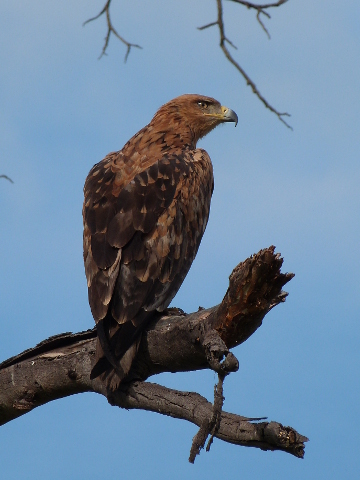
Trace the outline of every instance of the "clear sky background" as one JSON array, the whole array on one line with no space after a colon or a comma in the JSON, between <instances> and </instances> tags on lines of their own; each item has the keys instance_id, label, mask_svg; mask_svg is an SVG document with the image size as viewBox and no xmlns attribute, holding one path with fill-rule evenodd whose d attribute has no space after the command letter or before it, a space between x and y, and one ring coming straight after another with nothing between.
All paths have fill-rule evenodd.
<instances>
[{"instance_id":1,"label":"clear sky background","mask_svg":"<svg viewBox=\"0 0 360 480\"><path fill-rule=\"evenodd\" d=\"M0 3L0 174L8 174L15 183L0 179L0 360L6 359L56 333L86 330L94 325L88 304L82 256L82 188L89 169L109 152L121 149L125 142L151 119L159 105L182 93L200 93L212 96L237 112L240 121L236 130L231 123L218 128L199 144L208 151L214 164L215 187L209 224L197 257L173 304L189 312L221 302L233 267L253 253L274 243L285 259L283 269L297 274L287 286L289 298L266 316L262 327L243 345L233 350L240 362L240 370L225 381L225 410L248 416L263 416L290 426L310 438L303 461L281 452L267 452L230 445L216 439L209 453L202 452L193 466L187 460L196 426L149 412L120 410L109 406L103 396L83 394L52 402L0 428L0 476L6 480L42 478L59 479L94 478L195 479L215 478L268 479L360 479L358 434L360 417L359 357L360 267L359 244L360 176L359 147L360 66L360 3L356 0L341 2L294 0L271 12L272 20L263 19L272 34L270 42L257 23L254 12L226 1L223 7L227 35L239 48L231 51L275 108L291 112L291 132L266 110L218 48L218 31L214 28L201 32L195 28L216 19L215 1L197 0L130 0L114 3L113 20L120 33L144 49L132 51L126 66L123 62L125 48L112 37L107 56L98 61L106 31L104 18L82 28L82 22L100 11L104 1L24 1ZM216 379L212 371L161 375L151 379L173 388L196 391L211 400Z\"/></svg>"}]
</instances>

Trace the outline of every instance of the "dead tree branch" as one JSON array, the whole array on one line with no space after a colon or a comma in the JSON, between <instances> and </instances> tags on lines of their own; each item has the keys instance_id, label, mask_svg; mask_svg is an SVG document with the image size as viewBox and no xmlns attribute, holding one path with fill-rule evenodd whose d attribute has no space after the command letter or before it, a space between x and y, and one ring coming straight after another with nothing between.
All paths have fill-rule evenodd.
<instances>
[{"instance_id":1,"label":"dead tree branch","mask_svg":"<svg viewBox=\"0 0 360 480\"><path fill-rule=\"evenodd\" d=\"M218 17L216 21L198 28L199 30L203 30L213 26L218 26L220 37L220 47L229 62L238 70L245 80L248 86L250 86L253 92L270 111L274 113L285 126L292 130L292 128L284 119L284 117L290 117L290 114L286 112L280 112L271 105L259 91L255 84L244 70L231 54L226 45L227 44L231 45L234 49L238 48L225 36L225 28L223 18L223 7L222 0L216 0L217 4L217 11ZM257 18L264 31L270 36L266 28L260 18L260 14L264 14L270 19L270 15L266 12L265 8L275 7L279 6L288 0L281 0L277 3L260 5L256 5L249 2L245 2L238 0L229 0L244 5L248 8L252 8L257 10Z\"/></svg>"},{"instance_id":2,"label":"dead tree branch","mask_svg":"<svg viewBox=\"0 0 360 480\"><path fill-rule=\"evenodd\" d=\"M282 450L300 458L304 457L304 443L308 440L290 427L285 427L275 422L261 422L222 411L223 394L222 385L225 376L238 369L238 362L229 349L243 342L259 328L265 315L276 305L284 301L287 295L282 288L294 275L281 273L282 257L274 252L275 247L269 247L239 264L231 274L229 287L221 304L214 307L187 315L173 309L151 323L142 338L137 358L133 365L129 381L116 392L110 392L99 378L90 381L90 372L94 363L96 344L96 329L74 334L67 333L55 336L28 350L0 364L0 426L50 401L78 393L92 391L106 396L110 404L128 409L132 408L148 410L189 421L200 427L199 433L194 439L190 457L191 462L205 444L206 438L210 435L209 447L213 437L235 444L260 448L264 450ZM219 373L219 383L215 390L214 406L199 394L190 392L181 392L144 381L151 375L162 372L189 371L210 368Z\"/></svg>"},{"instance_id":3,"label":"dead tree branch","mask_svg":"<svg viewBox=\"0 0 360 480\"><path fill-rule=\"evenodd\" d=\"M112 32L127 48L124 60L125 64L130 53L132 47L142 49L141 45L131 43L129 42L117 32L112 23L110 14L110 10L111 0L107 0L102 10L96 16L89 19L83 23L83 27L88 23L93 21L105 14L106 18L107 26L107 32L104 44L101 55L100 54L99 59L104 55L106 55L106 51L108 47L111 34Z\"/></svg>"}]
</instances>

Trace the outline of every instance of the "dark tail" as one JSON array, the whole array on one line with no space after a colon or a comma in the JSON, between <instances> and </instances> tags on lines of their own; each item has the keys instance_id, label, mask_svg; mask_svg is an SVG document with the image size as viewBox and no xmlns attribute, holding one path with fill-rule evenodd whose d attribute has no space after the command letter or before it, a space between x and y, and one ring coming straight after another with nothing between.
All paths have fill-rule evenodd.
<instances>
[{"instance_id":1,"label":"dark tail","mask_svg":"<svg viewBox=\"0 0 360 480\"><path fill-rule=\"evenodd\" d=\"M91 372L90 376L91 380L103 374L105 380L114 370L119 378L115 383L119 384L128 374L137 352L141 337L141 332L151 319L155 316L157 312L148 312L142 311L141 319L139 314L134 321L138 325L136 327L131 320L123 324L118 324L108 312L106 317L97 323L98 344L97 344L95 364Z\"/></svg>"}]
</instances>

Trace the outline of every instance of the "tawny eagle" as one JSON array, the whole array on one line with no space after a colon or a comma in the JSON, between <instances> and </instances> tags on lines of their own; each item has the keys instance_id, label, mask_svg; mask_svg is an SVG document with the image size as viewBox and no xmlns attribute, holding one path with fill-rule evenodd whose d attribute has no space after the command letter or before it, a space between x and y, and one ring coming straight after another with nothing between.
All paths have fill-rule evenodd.
<instances>
[{"instance_id":1,"label":"tawny eagle","mask_svg":"<svg viewBox=\"0 0 360 480\"><path fill-rule=\"evenodd\" d=\"M211 97L193 94L186 94L178 97L163 105L156 113L151 122L131 138L120 151L111 153L92 168L85 182L83 211L84 233L83 237L84 259L90 307L97 326L98 342L95 367L92 372L92 378L102 374L111 388L115 389L128 374L137 350L142 331L154 315L165 310L179 289L196 255L208 221L213 185L213 171L210 158L205 150L196 148L197 141L223 122L237 122L237 114Z\"/></svg>"}]
</instances>

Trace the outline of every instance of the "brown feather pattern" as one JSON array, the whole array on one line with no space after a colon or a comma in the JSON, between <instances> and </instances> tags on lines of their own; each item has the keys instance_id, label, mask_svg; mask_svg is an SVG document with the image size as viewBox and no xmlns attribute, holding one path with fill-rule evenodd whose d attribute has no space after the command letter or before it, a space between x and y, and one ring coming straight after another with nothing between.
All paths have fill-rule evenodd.
<instances>
[{"instance_id":1,"label":"brown feather pattern","mask_svg":"<svg viewBox=\"0 0 360 480\"><path fill-rule=\"evenodd\" d=\"M180 287L195 257L208 220L213 184L213 173L210 158L204 150L195 148L197 140L224 120L220 116L223 107L214 99L198 95L185 95L173 100L159 109L151 122L127 142L121 151L111 153L92 168L85 182L83 214L84 228L84 259L91 311L98 326L98 337L100 342L97 353L100 367L94 368L93 377L105 370L106 362L100 358L105 356L111 365L104 374L112 388L116 388L129 371L135 354L140 332L153 315L166 309Z\"/></svg>"}]
</instances>

